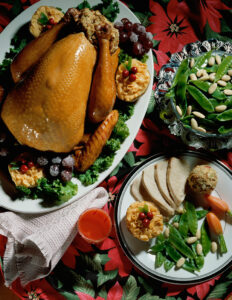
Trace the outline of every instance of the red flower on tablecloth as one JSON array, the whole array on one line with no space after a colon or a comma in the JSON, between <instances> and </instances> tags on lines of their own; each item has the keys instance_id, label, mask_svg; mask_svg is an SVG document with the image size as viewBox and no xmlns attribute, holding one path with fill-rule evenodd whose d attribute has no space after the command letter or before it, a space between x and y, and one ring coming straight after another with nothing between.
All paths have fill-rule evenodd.
<instances>
[{"instance_id":1,"label":"red flower on tablecloth","mask_svg":"<svg viewBox=\"0 0 232 300\"><path fill-rule=\"evenodd\" d=\"M122 298L123 293L123 289L122 288L118 282L116 282L114 286L110 289L107 296L107 300L121 300Z\"/></svg>"},{"instance_id":2,"label":"red flower on tablecloth","mask_svg":"<svg viewBox=\"0 0 232 300\"><path fill-rule=\"evenodd\" d=\"M150 0L150 11L155 14L148 19L153 23L146 29L154 34L155 40L160 41L158 48L160 50L166 52L170 51L172 53L179 51L183 48L183 46L189 43L194 42L198 39L195 33L182 8L182 6L186 6L187 11L187 4L184 2L179 3L178 0L172 0L168 3L167 8L167 13L160 4L152 0Z\"/></svg>"},{"instance_id":3,"label":"red flower on tablecloth","mask_svg":"<svg viewBox=\"0 0 232 300\"><path fill-rule=\"evenodd\" d=\"M80 300L106 300L103 298L98 296L97 298L93 298L93 297L85 293L75 291L75 292L78 296Z\"/></svg>"},{"instance_id":4,"label":"red flower on tablecloth","mask_svg":"<svg viewBox=\"0 0 232 300\"><path fill-rule=\"evenodd\" d=\"M157 59L157 63L154 63L154 68L157 73L158 74L161 67L168 62L170 58L162 51L152 49L155 54Z\"/></svg>"},{"instance_id":5,"label":"red flower on tablecloth","mask_svg":"<svg viewBox=\"0 0 232 300\"><path fill-rule=\"evenodd\" d=\"M118 182L118 178L115 176L111 176L108 181L104 181L99 185L102 187L103 187L108 191L109 195L109 200L114 200L115 196L119 191L122 184L125 178L124 178L119 181Z\"/></svg>"},{"instance_id":6,"label":"red flower on tablecloth","mask_svg":"<svg viewBox=\"0 0 232 300\"><path fill-rule=\"evenodd\" d=\"M43 300L65 300L66 298L64 297L55 290L45 279L37 280L31 283L30 283L23 288L20 283L19 279L17 279L12 285L12 290L22 299Z\"/></svg>"},{"instance_id":7,"label":"red flower on tablecloth","mask_svg":"<svg viewBox=\"0 0 232 300\"><path fill-rule=\"evenodd\" d=\"M203 31L207 21L212 30L216 32L220 32L221 28L220 20L222 16L219 11L220 10L226 10L231 9L224 4L224 3L219 0L200 0L200 11L199 16L201 17L201 21L199 23L200 30Z\"/></svg>"},{"instance_id":8,"label":"red flower on tablecloth","mask_svg":"<svg viewBox=\"0 0 232 300\"><path fill-rule=\"evenodd\" d=\"M72 269L75 269L76 263L76 258L74 257L79 256L79 254L76 248L77 247L75 247L71 244L68 248L64 254L62 258L62 262L67 266Z\"/></svg>"}]
</instances>

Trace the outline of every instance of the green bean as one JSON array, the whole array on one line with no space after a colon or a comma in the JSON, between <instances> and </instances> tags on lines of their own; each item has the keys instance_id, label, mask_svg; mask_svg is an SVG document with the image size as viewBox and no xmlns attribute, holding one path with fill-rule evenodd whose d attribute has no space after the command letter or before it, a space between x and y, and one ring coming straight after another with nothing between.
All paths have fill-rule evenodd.
<instances>
[{"instance_id":1,"label":"green bean","mask_svg":"<svg viewBox=\"0 0 232 300\"><path fill-rule=\"evenodd\" d=\"M188 219L187 213L186 212L182 214L180 218L179 224L179 228L178 229L181 234L183 237L187 237L188 231L189 230Z\"/></svg>"},{"instance_id":2,"label":"green bean","mask_svg":"<svg viewBox=\"0 0 232 300\"><path fill-rule=\"evenodd\" d=\"M231 133L232 131L232 124L228 127L222 126L218 128L218 132L222 134L224 134Z\"/></svg>"},{"instance_id":3,"label":"green bean","mask_svg":"<svg viewBox=\"0 0 232 300\"><path fill-rule=\"evenodd\" d=\"M209 81L196 80L194 81L189 81L192 83L201 90L208 93L208 90L212 83L208 82ZM212 95L212 97L213 97L218 100L222 100L226 99L226 95L222 92L221 92L219 88L217 87L215 91Z\"/></svg>"},{"instance_id":4,"label":"green bean","mask_svg":"<svg viewBox=\"0 0 232 300\"><path fill-rule=\"evenodd\" d=\"M192 244L192 248L195 255L195 261L197 266L199 270L204 266L204 257L201 253L201 255L198 255L197 250L197 244L199 244L199 241L195 242L197 243Z\"/></svg>"},{"instance_id":5,"label":"green bean","mask_svg":"<svg viewBox=\"0 0 232 300\"><path fill-rule=\"evenodd\" d=\"M216 65L212 65L214 66L203 68L205 69L207 73L216 73L218 69L218 65L214 64Z\"/></svg>"},{"instance_id":6,"label":"green bean","mask_svg":"<svg viewBox=\"0 0 232 300\"><path fill-rule=\"evenodd\" d=\"M206 128L214 129L214 130L218 127L217 123L216 123L212 120L204 118L203 120L203 118L198 120L198 124L201 126L202 125L208 127Z\"/></svg>"},{"instance_id":7,"label":"green bean","mask_svg":"<svg viewBox=\"0 0 232 300\"><path fill-rule=\"evenodd\" d=\"M218 113L217 120L218 120L222 122L228 121L232 121L232 109L228 109L230 110L227 110L219 114Z\"/></svg>"},{"instance_id":8,"label":"green bean","mask_svg":"<svg viewBox=\"0 0 232 300\"><path fill-rule=\"evenodd\" d=\"M232 106L232 96L230 97L227 98L227 99L223 104L227 106L227 108L231 108Z\"/></svg>"},{"instance_id":9,"label":"green bean","mask_svg":"<svg viewBox=\"0 0 232 300\"><path fill-rule=\"evenodd\" d=\"M159 234L156 238L156 244L157 244L161 243L165 241L165 237L163 233Z\"/></svg>"},{"instance_id":10,"label":"green bean","mask_svg":"<svg viewBox=\"0 0 232 300\"><path fill-rule=\"evenodd\" d=\"M189 86L191 85L187 86L187 89L190 94L204 110L208 112L212 112L214 111L214 107L213 106L209 100L200 90L193 86Z\"/></svg>"},{"instance_id":11,"label":"green bean","mask_svg":"<svg viewBox=\"0 0 232 300\"><path fill-rule=\"evenodd\" d=\"M173 218L172 220L172 224L176 222L179 222L181 217L181 215L180 214L176 214Z\"/></svg>"},{"instance_id":12,"label":"green bean","mask_svg":"<svg viewBox=\"0 0 232 300\"><path fill-rule=\"evenodd\" d=\"M176 74L173 81L171 88L174 88L178 82L181 75L187 71L188 69L188 59L186 59L188 58L184 59L177 70Z\"/></svg>"},{"instance_id":13,"label":"green bean","mask_svg":"<svg viewBox=\"0 0 232 300\"><path fill-rule=\"evenodd\" d=\"M205 210L204 209L196 211L197 219L199 220L205 217L208 212L208 210Z\"/></svg>"},{"instance_id":14,"label":"green bean","mask_svg":"<svg viewBox=\"0 0 232 300\"><path fill-rule=\"evenodd\" d=\"M170 243L179 251L185 256L189 258L194 258L194 255L192 251L186 244L184 240L181 235L177 229L170 225L169 228L170 228L169 239Z\"/></svg>"},{"instance_id":15,"label":"green bean","mask_svg":"<svg viewBox=\"0 0 232 300\"><path fill-rule=\"evenodd\" d=\"M209 98L209 100L213 106L214 108L219 105L222 105L223 103L214 98Z\"/></svg>"},{"instance_id":16,"label":"green bean","mask_svg":"<svg viewBox=\"0 0 232 300\"><path fill-rule=\"evenodd\" d=\"M186 90L187 86L188 72L187 70L186 72L182 74L179 76L179 80L176 86L176 100L178 104L182 109L183 115L185 115L187 107Z\"/></svg>"},{"instance_id":17,"label":"green bean","mask_svg":"<svg viewBox=\"0 0 232 300\"><path fill-rule=\"evenodd\" d=\"M212 95L215 99L220 100L225 100L226 99L226 95L221 91L219 91L221 90L217 87L215 91Z\"/></svg>"},{"instance_id":18,"label":"green bean","mask_svg":"<svg viewBox=\"0 0 232 300\"><path fill-rule=\"evenodd\" d=\"M201 231L201 242L203 249L204 256L206 256L209 252L211 248L211 241L208 231L205 219L203 223L202 222Z\"/></svg>"},{"instance_id":19,"label":"green bean","mask_svg":"<svg viewBox=\"0 0 232 300\"><path fill-rule=\"evenodd\" d=\"M184 266L183 264L182 268L188 271L193 273L193 272L197 270L197 268L196 268L193 260L189 260L191 261L185 261Z\"/></svg>"},{"instance_id":20,"label":"green bean","mask_svg":"<svg viewBox=\"0 0 232 300\"><path fill-rule=\"evenodd\" d=\"M196 62L192 70L191 71L195 73L200 69L201 69L202 65L211 57L212 53L212 51L208 51L210 52L207 52L203 55L198 57L197 59L196 57Z\"/></svg>"},{"instance_id":21,"label":"green bean","mask_svg":"<svg viewBox=\"0 0 232 300\"><path fill-rule=\"evenodd\" d=\"M221 88L224 90L225 89L232 89L232 83L228 82L225 87Z\"/></svg>"},{"instance_id":22,"label":"green bean","mask_svg":"<svg viewBox=\"0 0 232 300\"><path fill-rule=\"evenodd\" d=\"M175 262L176 262L182 257L180 253L174 248L172 246L170 243L167 243L166 246L166 252L169 257Z\"/></svg>"},{"instance_id":23,"label":"green bean","mask_svg":"<svg viewBox=\"0 0 232 300\"><path fill-rule=\"evenodd\" d=\"M214 113L210 113L212 114L208 114L207 117L209 120L216 121L217 120L217 116L220 114Z\"/></svg>"},{"instance_id":24,"label":"green bean","mask_svg":"<svg viewBox=\"0 0 232 300\"><path fill-rule=\"evenodd\" d=\"M166 259L164 263L164 268L167 273L175 264L175 263L171 261L166 258Z\"/></svg>"},{"instance_id":25,"label":"green bean","mask_svg":"<svg viewBox=\"0 0 232 300\"><path fill-rule=\"evenodd\" d=\"M218 241L220 249L220 253L223 254L223 253L227 253L227 248L223 234L220 234L218 237Z\"/></svg>"},{"instance_id":26,"label":"green bean","mask_svg":"<svg viewBox=\"0 0 232 300\"><path fill-rule=\"evenodd\" d=\"M232 56L228 56L226 57L225 57L219 66L215 76L215 78L214 82L216 82L227 72L230 67L232 63Z\"/></svg>"},{"instance_id":27,"label":"green bean","mask_svg":"<svg viewBox=\"0 0 232 300\"><path fill-rule=\"evenodd\" d=\"M197 229L198 228L197 217L195 207L191 202L187 201L185 202L186 214L187 212L188 225L190 232L194 235L196 235Z\"/></svg>"},{"instance_id":28,"label":"green bean","mask_svg":"<svg viewBox=\"0 0 232 300\"><path fill-rule=\"evenodd\" d=\"M156 254L155 267L156 268L157 268L161 267L164 262L166 259L166 257L161 253L163 252L159 252Z\"/></svg>"},{"instance_id":29,"label":"green bean","mask_svg":"<svg viewBox=\"0 0 232 300\"><path fill-rule=\"evenodd\" d=\"M164 250L165 246L165 240L164 242L158 243L153 246L150 248L151 252L155 254Z\"/></svg>"}]
</instances>

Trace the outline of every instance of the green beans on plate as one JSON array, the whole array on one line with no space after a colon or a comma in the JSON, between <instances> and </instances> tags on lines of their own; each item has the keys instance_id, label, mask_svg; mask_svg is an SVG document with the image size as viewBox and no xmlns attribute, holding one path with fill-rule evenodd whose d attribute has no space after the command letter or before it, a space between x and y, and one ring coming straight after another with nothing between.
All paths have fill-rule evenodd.
<instances>
[{"instance_id":1,"label":"green beans on plate","mask_svg":"<svg viewBox=\"0 0 232 300\"><path fill-rule=\"evenodd\" d=\"M173 98L176 107L176 111L184 126L205 133L215 133L224 134L232 132L232 55L221 55L212 51L210 51L198 57L194 58L187 58L183 60L178 69L174 78L173 83L166 95L167 98Z\"/></svg>"}]
</instances>

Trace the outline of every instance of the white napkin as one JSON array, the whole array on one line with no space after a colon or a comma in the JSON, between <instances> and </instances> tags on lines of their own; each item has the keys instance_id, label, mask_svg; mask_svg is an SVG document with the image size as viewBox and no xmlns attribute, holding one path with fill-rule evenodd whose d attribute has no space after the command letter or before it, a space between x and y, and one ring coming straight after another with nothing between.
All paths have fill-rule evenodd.
<instances>
[{"instance_id":1,"label":"white napkin","mask_svg":"<svg viewBox=\"0 0 232 300\"><path fill-rule=\"evenodd\" d=\"M47 214L39 215L18 214L11 212L0 213L0 233L8 238L3 259L3 269L5 281L5 285L9 287L13 281L19 277L23 286L32 281L46 276L51 272L63 255L71 243L77 233L77 221L81 213L88 208L95 207L102 208L108 200L108 193L104 188L100 187L94 190L87 195L71 204L63 208Z\"/></svg>"}]
</instances>

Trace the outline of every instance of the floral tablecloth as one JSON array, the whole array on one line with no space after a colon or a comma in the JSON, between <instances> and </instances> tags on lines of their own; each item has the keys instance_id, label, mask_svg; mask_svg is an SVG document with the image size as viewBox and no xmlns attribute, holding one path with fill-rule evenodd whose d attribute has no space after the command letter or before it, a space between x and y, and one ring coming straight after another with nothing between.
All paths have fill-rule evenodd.
<instances>
[{"instance_id":1,"label":"floral tablecloth","mask_svg":"<svg viewBox=\"0 0 232 300\"><path fill-rule=\"evenodd\" d=\"M171 300L180 299L232 299L232 268L223 274L204 283L190 286L172 285L156 281L144 275L132 265L122 251L113 228L110 236L99 246L93 246L86 243L77 235L73 242L51 274L43 279L32 282L25 287L21 286L19 281L14 282L12 289L21 299L88 300L96 299L101 300L105 299L110 300L150 300L167 299ZM154 36L154 46L153 50L155 75L157 75L161 66L167 62L171 54L182 49L185 44L199 40L214 38L232 41L232 0L162 0L154 1L142 0L134 1L125 1L129 7ZM100 184L109 191L109 200L106 208L113 220L115 198L123 181L132 169L151 154L157 153L166 148L185 148L180 140L170 135L167 129L155 118L153 113L155 108L154 97L151 97L147 113L135 140L122 161L105 181ZM10 21L24 9L36 2L36 0L0 0L0 33ZM226 151L221 151L216 154L228 167L232 168L232 152ZM0 235L0 256L3 256L6 238ZM154 78L154 89L156 83Z\"/></svg>"}]
</instances>

